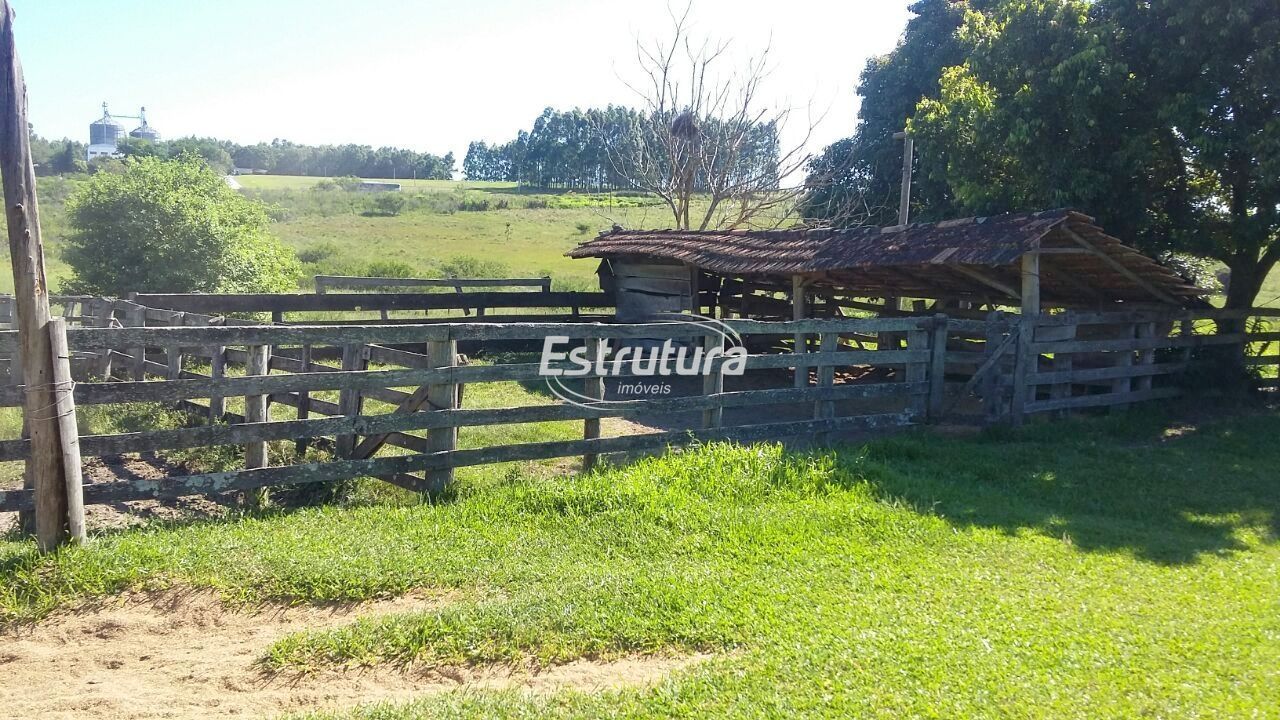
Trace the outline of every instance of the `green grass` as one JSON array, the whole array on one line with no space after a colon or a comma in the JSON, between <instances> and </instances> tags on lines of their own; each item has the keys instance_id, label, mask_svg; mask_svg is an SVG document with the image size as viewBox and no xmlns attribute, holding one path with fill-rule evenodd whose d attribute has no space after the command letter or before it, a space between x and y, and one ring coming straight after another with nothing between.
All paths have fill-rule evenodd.
<instances>
[{"instance_id":1,"label":"green grass","mask_svg":"<svg viewBox=\"0 0 1280 720\"><path fill-rule=\"evenodd\" d=\"M788 452L775 445L713 445L583 477L508 477L469 485L449 504L312 508L219 522L120 531L43 558L26 543L0 543L0 612L10 619L34 617L81 598L173 583L217 588L231 601L359 599L423 588L454 588L459 599L434 612L365 619L349 627L285 637L263 658L269 667L308 668L336 663L541 661L652 652L711 652L717 657L650 690L534 696L471 690L336 717L600 716L1273 717L1280 692L1280 483L1279 416L1275 412L1169 430L1166 422L1147 414L1052 424L961 439L914 433L832 451Z\"/></svg>"},{"instance_id":2,"label":"green grass","mask_svg":"<svg viewBox=\"0 0 1280 720\"><path fill-rule=\"evenodd\" d=\"M471 265L484 265L483 273L510 276L552 276L556 289L595 289L595 262L567 259L565 252L617 222L633 227L670 225L666 211L647 198L594 194L530 192L508 183L433 181L403 181L408 210L394 216L372 215L365 206L373 202L373 194L309 190L320 178L243 177L247 193L281 207L273 232L298 251L323 249L325 260L307 265L308 274L368 274L370 262L394 263L416 276L438 276L457 271L458 258Z\"/></svg>"}]
</instances>

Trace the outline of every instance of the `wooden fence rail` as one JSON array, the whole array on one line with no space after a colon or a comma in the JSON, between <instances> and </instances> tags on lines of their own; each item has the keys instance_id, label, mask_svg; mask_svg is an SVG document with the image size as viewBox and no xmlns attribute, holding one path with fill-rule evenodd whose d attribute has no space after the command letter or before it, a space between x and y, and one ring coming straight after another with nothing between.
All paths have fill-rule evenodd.
<instances>
[{"instance_id":1,"label":"wooden fence rail","mask_svg":"<svg viewBox=\"0 0 1280 720\"><path fill-rule=\"evenodd\" d=\"M551 277L527 278L397 278L354 276L315 275L316 294L324 294L333 289L376 289L416 287L425 288L451 288L461 294L464 288L490 288L521 287L534 288L546 292L551 292Z\"/></svg>"}]
</instances>

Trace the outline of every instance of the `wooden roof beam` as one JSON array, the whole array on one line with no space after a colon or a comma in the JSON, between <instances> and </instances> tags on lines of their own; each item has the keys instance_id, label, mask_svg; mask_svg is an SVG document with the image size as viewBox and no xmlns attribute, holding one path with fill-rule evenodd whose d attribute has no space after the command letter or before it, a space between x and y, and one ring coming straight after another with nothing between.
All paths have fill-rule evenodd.
<instances>
[{"instance_id":1,"label":"wooden roof beam","mask_svg":"<svg viewBox=\"0 0 1280 720\"><path fill-rule=\"evenodd\" d=\"M994 278L982 272L963 265L947 265L950 269L969 278L998 291L1016 300L1021 301L1021 293L1013 287Z\"/></svg>"},{"instance_id":2,"label":"wooden roof beam","mask_svg":"<svg viewBox=\"0 0 1280 720\"><path fill-rule=\"evenodd\" d=\"M1170 295L1160 290L1119 261L1099 249L1087 240L1079 235L1069 228L1063 227L1063 232L1079 245L1101 259L1109 266L1141 287L1149 293L1166 303L1179 306L1182 304Z\"/></svg>"}]
</instances>

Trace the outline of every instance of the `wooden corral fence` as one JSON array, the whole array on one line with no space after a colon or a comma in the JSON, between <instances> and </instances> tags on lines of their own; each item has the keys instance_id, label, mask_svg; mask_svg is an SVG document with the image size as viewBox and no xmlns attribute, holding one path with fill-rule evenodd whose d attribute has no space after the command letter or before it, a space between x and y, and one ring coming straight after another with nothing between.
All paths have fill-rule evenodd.
<instances>
[{"instance_id":1,"label":"wooden corral fence","mask_svg":"<svg viewBox=\"0 0 1280 720\"><path fill-rule=\"evenodd\" d=\"M1102 312L1067 312L1026 317L993 313L987 320L984 339L976 342L974 336L950 337L947 361L949 378L968 376L961 388L948 390L948 413L968 397L980 403L987 422L1009 421L1020 425L1031 415L1106 407L1122 409L1133 404L1176 397L1185 392L1187 374L1196 370L1198 355L1217 347L1224 351L1200 364L1204 372L1223 373L1225 360L1237 358L1240 367L1258 369L1257 387L1266 390L1280 389L1276 374L1280 364L1280 309L1257 309L1248 311L1218 310Z\"/></svg>"},{"instance_id":2,"label":"wooden corral fence","mask_svg":"<svg viewBox=\"0 0 1280 720\"><path fill-rule=\"evenodd\" d=\"M82 487L85 504L234 491L370 476L417 491L437 491L447 486L456 467L581 455L588 466L601 454L656 449L710 439L752 440L898 427L921 422L963 419L1021 423L1029 416L1103 407L1122 407L1181 394L1181 378L1205 348L1249 348L1245 365L1280 368L1280 311L1145 313L1066 313L1029 317L995 314L979 319L943 315L786 321L725 320L752 350L744 377L725 377L722 364L673 396L618 401L618 390L594 373L582 381L580 392L596 401L479 409L462 406L463 386L479 383L541 383L540 363L521 357L498 364L464 363L457 343L540 342L548 335L562 335L596 355L629 343L667 339L710 349L722 338L700 325L514 322L323 325L268 324L100 298L54 298L62 310L75 406L153 403L182 408L192 420L190 426L78 437L79 454L93 456L210 446L244 446L245 466L242 470L163 478L90 483ZM580 420L582 439L459 447L459 431L467 428ZM268 468L267 442L288 441L329 451L333 460ZM611 417L636 419L645 432L603 437L601 419ZM21 406L24 389L10 366L0 406ZM27 439L0 440L0 460L23 460L30 450ZM33 490L0 491L0 512L27 507ZM16 365L17 332L2 331L0 353ZM231 304L218 296L157 296L184 299L192 308L212 298L221 308ZM244 398L244 413L227 412L228 398ZM1272 370L1262 385L1280 386ZM262 310L245 301L233 310Z\"/></svg>"},{"instance_id":3,"label":"wooden corral fence","mask_svg":"<svg viewBox=\"0 0 1280 720\"><path fill-rule=\"evenodd\" d=\"M941 404L929 376L942 368L932 348L944 318L804 320L786 323L734 321L729 325L742 335L818 339L815 352L758 354L747 357L747 370L786 375L777 385L726 386L720 362L689 396L606 402L604 378L592 374L583 383L583 391L602 402L579 405L565 403L491 409L465 409L459 406L460 387L472 383L541 381L539 362L459 366L458 340L535 340L561 334L600 353L607 343L668 339L709 347L722 337L694 324L514 323L352 326L233 325L188 327L75 327L65 333L79 370L97 366L100 377L78 380L72 395L79 406L145 402L181 405L203 422L192 427L79 437L79 453L89 456L218 445L245 445L246 468L239 471L84 485L85 504L230 491L371 476L419 491L439 490L450 481L454 467L582 455L589 463L601 454L659 448L704 439L759 439L900 426L926 420ZM458 448L459 428L570 420L583 421L583 439ZM265 468L267 441L322 439L337 457L331 462ZM646 416L669 418L683 412L696 419L687 426L665 426L641 434L601 437L601 418ZM852 350L842 343L843 336L875 336L882 333L904 334L908 344L895 351ZM340 348L343 365L336 367L306 361L307 354L322 348ZM759 424L759 412L735 410L790 405L794 416ZM30 501L31 490L0 492L0 510L18 509ZM26 440L0 441L0 460L22 459L27 450ZM844 382L836 373L852 368L885 371L861 382ZM0 406L19 405L23 388L9 385L0 396ZM298 419L272 420L271 404L297 407ZM393 411L370 415L363 406L369 398L393 404ZM244 416L226 413L225 398L245 397ZM15 332L1 332L0 353L14 352ZM195 358L210 360L208 376L185 368ZM385 445L396 445L410 454L374 456ZM310 394L337 390L338 402L323 402ZM793 385L789 367L805 380ZM244 376L227 372L243 366ZM367 369L371 361L385 369Z\"/></svg>"}]
</instances>

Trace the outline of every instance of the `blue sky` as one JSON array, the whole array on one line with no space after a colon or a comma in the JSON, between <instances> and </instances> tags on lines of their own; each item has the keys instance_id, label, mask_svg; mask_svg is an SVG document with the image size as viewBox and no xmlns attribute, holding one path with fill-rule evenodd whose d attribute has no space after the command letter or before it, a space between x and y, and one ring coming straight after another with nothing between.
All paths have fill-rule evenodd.
<instances>
[{"instance_id":1,"label":"blue sky","mask_svg":"<svg viewBox=\"0 0 1280 720\"><path fill-rule=\"evenodd\" d=\"M635 77L634 40L662 34L667 20L667 0L478 0L442 2L427 0L371 0L363 3L328 0L181 0L10 0L16 14L15 29L29 89L31 121L41 136L84 138L104 99L119 114L133 114L143 104L153 125L166 136L209 135L244 143L280 137L307 143L364 143L462 155L469 140L506 141L547 106L565 108L636 102L623 80ZM811 144L813 150L852 131L856 111L854 85L866 58L890 50L908 18L905 0L695 0L695 34L733 41L731 62L771 43L775 67L762 94L768 104L818 108L828 113Z\"/></svg>"}]
</instances>

